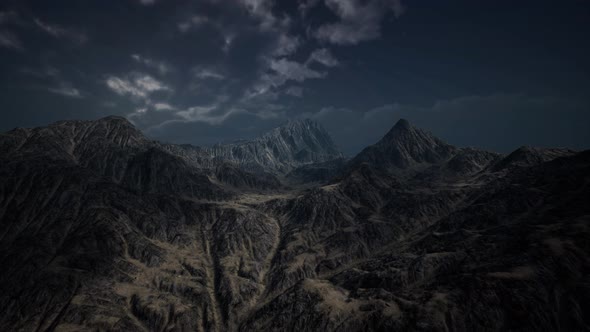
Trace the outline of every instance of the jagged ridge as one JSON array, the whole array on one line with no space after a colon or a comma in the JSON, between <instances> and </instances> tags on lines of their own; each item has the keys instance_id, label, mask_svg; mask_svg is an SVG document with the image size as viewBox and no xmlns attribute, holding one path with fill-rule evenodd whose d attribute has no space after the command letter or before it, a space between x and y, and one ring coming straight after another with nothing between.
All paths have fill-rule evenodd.
<instances>
[{"instance_id":1,"label":"jagged ridge","mask_svg":"<svg viewBox=\"0 0 590 332\"><path fill-rule=\"evenodd\" d=\"M0 330L195 330L199 331L292 330L387 330L430 331L513 330L583 330L588 324L589 231L587 224L590 211L585 199L590 193L590 152L567 153L551 150L518 151L508 157L475 149L453 147L401 120L377 145L368 148L345 166L346 172L328 184L301 189L282 188L271 191L250 191L251 186L262 186L261 177L244 171L236 162L212 159L205 148L166 145L143 139L133 127L115 118L90 122L64 122L44 128L14 130L0 136L0 190ZM296 126L268 134L272 138L309 129ZM319 140L294 145L311 149ZM309 169L330 167L310 164Z\"/></svg>"},{"instance_id":2,"label":"jagged ridge","mask_svg":"<svg viewBox=\"0 0 590 332\"><path fill-rule=\"evenodd\" d=\"M322 126L316 122L307 119L291 121L280 127L276 128L256 139L249 141L230 144L219 144L207 149L213 158L234 162L246 169L272 171L284 174L293 169L303 165L323 162L343 157L331 138Z\"/></svg>"}]
</instances>

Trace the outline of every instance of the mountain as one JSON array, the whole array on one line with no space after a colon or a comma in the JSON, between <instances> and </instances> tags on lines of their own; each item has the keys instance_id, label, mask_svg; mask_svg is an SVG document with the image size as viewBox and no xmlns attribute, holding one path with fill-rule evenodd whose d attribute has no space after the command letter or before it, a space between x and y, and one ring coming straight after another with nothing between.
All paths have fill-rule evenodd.
<instances>
[{"instance_id":1,"label":"mountain","mask_svg":"<svg viewBox=\"0 0 590 332\"><path fill-rule=\"evenodd\" d=\"M416 181L422 180L430 183L439 181L443 178L459 180L479 172L493 165L500 160L503 156L497 153L471 148L461 148L453 146L441 140L430 133L415 127L404 119L400 119L384 137L375 144L364 149L347 164L340 173L339 179L349 179L344 182L363 179L363 175L350 176L362 169L364 173L370 172L375 173L374 177L385 179L392 176L398 180L402 177L410 178Z\"/></svg>"},{"instance_id":2,"label":"mountain","mask_svg":"<svg viewBox=\"0 0 590 332\"><path fill-rule=\"evenodd\" d=\"M236 143L218 144L211 147L194 147L189 145L168 147L171 152L184 156L202 167L214 167L220 162L231 162L244 170L256 173L269 173L281 176L299 167L331 161L337 159L342 159L343 157L327 132L319 123L306 119L304 120L292 120L281 126L272 130L253 140L244 140Z\"/></svg>"},{"instance_id":3,"label":"mountain","mask_svg":"<svg viewBox=\"0 0 590 332\"><path fill-rule=\"evenodd\" d=\"M183 194L200 198L211 199L228 198L233 194L212 183L205 172L162 150L153 142L149 140L126 119L119 117L108 117L95 121L61 121L44 128L24 129L16 129L1 136L0 145L2 149L4 166L8 169L18 169L20 174L29 169L35 169L31 176L39 176L53 169L57 172L66 168L72 172L87 173L91 179L110 181L127 189L139 192L154 192L172 194Z\"/></svg>"},{"instance_id":4,"label":"mountain","mask_svg":"<svg viewBox=\"0 0 590 332\"><path fill-rule=\"evenodd\" d=\"M125 119L111 117L94 121L64 121L43 128L17 129L0 135L0 325L2 331L249 331L253 330L360 331L587 330L590 325L589 244L590 151L531 148L520 149L506 156L472 148L454 147L402 119L379 141L348 162L340 158L330 138L318 125L308 121L292 122L252 141L208 148L165 144L148 140ZM285 186L283 180L304 182L303 186Z\"/></svg>"},{"instance_id":5,"label":"mountain","mask_svg":"<svg viewBox=\"0 0 590 332\"><path fill-rule=\"evenodd\" d=\"M282 186L276 176L282 176L291 170L303 166L312 166L316 163L328 162L342 157L328 134L318 123L308 120L291 121L251 141L229 144L219 144L212 147L199 147L188 145L163 144L148 139L123 117L110 116L96 121L61 121L44 128L24 129L16 129L3 135L0 147L8 156L13 152L34 157L47 156L51 159L60 159L87 168L95 169L98 174L112 177L115 182L142 190L161 190L163 186L168 186L168 191L186 191L198 184L202 186L208 181L214 187L216 182L240 189L273 190ZM165 178L157 175L168 171L171 177L166 179L167 183L158 185L151 183ZM194 183L185 183L184 179L196 178Z\"/></svg>"},{"instance_id":6,"label":"mountain","mask_svg":"<svg viewBox=\"0 0 590 332\"><path fill-rule=\"evenodd\" d=\"M414 127L406 119L401 119L395 125L380 141L373 145L366 148L362 151L351 161L351 165L355 166L365 162L382 169L404 169L413 168L427 164L432 164L447 160L456 152L456 148L431 135L430 133Z\"/></svg>"},{"instance_id":7,"label":"mountain","mask_svg":"<svg viewBox=\"0 0 590 332\"><path fill-rule=\"evenodd\" d=\"M551 148L536 148L527 146L523 146L514 151L493 166L493 170L498 171L509 168L522 167L527 167L535 165L561 157L574 155L575 151L569 149Z\"/></svg>"},{"instance_id":8,"label":"mountain","mask_svg":"<svg viewBox=\"0 0 590 332\"><path fill-rule=\"evenodd\" d=\"M230 144L216 145L209 150L214 158L232 161L248 169L255 169L259 167L266 170L274 170L284 173L299 166L324 162L342 157L331 138L322 126L316 122L307 119L303 120L290 121L284 125L273 130L252 141Z\"/></svg>"}]
</instances>

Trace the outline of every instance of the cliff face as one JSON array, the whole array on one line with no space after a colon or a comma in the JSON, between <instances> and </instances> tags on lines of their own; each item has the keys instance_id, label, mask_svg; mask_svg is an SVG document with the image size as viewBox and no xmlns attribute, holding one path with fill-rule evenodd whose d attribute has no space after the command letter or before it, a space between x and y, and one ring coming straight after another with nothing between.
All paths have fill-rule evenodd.
<instances>
[{"instance_id":1,"label":"cliff face","mask_svg":"<svg viewBox=\"0 0 590 332\"><path fill-rule=\"evenodd\" d=\"M242 143L222 145L217 145L210 149L211 154L216 158L233 161L247 168L261 167L265 169L275 170L283 173L303 165L323 162L342 157L329 135L318 123L308 120L290 121L285 125L275 129L252 141Z\"/></svg>"},{"instance_id":2,"label":"cliff face","mask_svg":"<svg viewBox=\"0 0 590 332\"><path fill-rule=\"evenodd\" d=\"M590 293L589 280L590 209L584 198L590 196L590 153L550 149L520 149L507 156L475 149L453 147L402 120L379 142L345 164L328 136L318 125L307 121L290 123L253 141L208 148L168 145L150 141L124 119L112 117L94 121L67 121L41 128L14 130L0 135L0 330L226 331L249 330L355 331L378 330L440 331L505 330L585 330L589 324ZM287 188L278 179L288 173L300 181L323 182L298 189Z\"/></svg>"},{"instance_id":3,"label":"cliff face","mask_svg":"<svg viewBox=\"0 0 590 332\"><path fill-rule=\"evenodd\" d=\"M218 144L212 147L174 146L168 148L172 151L185 156L195 163L204 167L211 167L221 162L232 162L244 170L258 173L263 172L284 175L299 167L343 158L329 135L321 125L310 120L293 120L280 127L276 128L253 140L224 144Z\"/></svg>"}]
</instances>

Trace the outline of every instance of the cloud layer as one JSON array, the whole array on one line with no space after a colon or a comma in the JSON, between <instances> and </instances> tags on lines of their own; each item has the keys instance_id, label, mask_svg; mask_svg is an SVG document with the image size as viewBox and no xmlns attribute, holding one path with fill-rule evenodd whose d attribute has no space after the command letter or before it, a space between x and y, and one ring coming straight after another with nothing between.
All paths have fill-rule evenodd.
<instances>
[{"instance_id":1,"label":"cloud layer","mask_svg":"<svg viewBox=\"0 0 590 332\"><path fill-rule=\"evenodd\" d=\"M295 2L271 0L201 1L130 0L112 1L87 0L84 5L64 9L27 1L10 1L0 7L0 76L3 92L0 104L0 128L41 125L58 119L90 119L111 114L122 115L156 139L203 144L252 136L292 118L311 117L328 126L348 154L376 140L402 116L433 130L457 144L468 142L496 149L506 149L512 142L549 143L542 140L542 131L556 143L578 142L587 138L570 133L582 131L581 124L589 123L587 94L590 79L584 71L590 52L583 27L587 27L583 8L565 4L560 6L511 4L513 11L496 2L485 7L435 1L422 3L399 0L299 0ZM568 114L563 119L557 116L555 109ZM501 128L486 130L486 124ZM478 141L477 134L487 138ZM551 131L552 124L561 124Z\"/></svg>"}]
</instances>

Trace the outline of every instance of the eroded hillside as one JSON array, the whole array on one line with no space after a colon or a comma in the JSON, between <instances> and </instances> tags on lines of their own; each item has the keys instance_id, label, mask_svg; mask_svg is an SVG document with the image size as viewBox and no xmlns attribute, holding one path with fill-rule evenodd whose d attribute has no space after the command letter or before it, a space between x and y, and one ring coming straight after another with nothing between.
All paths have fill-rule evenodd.
<instances>
[{"instance_id":1,"label":"eroded hillside","mask_svg":"<svg viewBox=\"0 0 590 332\"><path fill-rule=\"evenodd\" d=\"M0 329L5 330L38 331L234 331L267 330L276 331L457 330L588 330L590 209L585 202L590 190L590 153L566 150L522 148L507 156L469 148L454 147L402 120L376 144L346 163L322 127L309 121L292 123L252 141L211 148L167 145L151 141L124 119L111 117L95 121L67 121L40 128L14 130L0 135ZM298 185L287 180L296 175Z\"/></svg>"}]
</instances>

